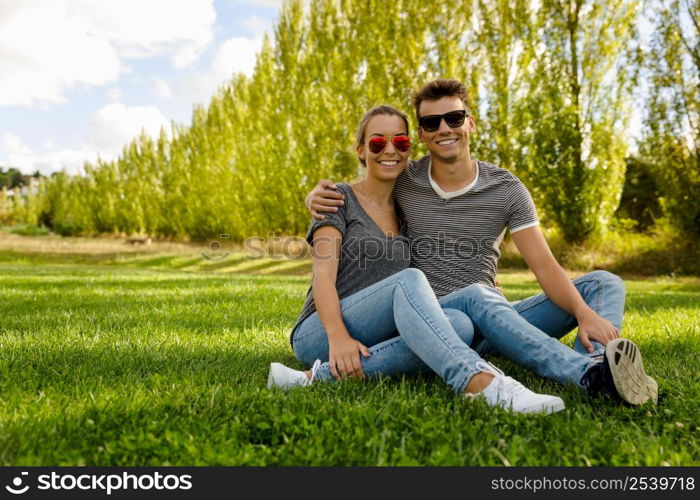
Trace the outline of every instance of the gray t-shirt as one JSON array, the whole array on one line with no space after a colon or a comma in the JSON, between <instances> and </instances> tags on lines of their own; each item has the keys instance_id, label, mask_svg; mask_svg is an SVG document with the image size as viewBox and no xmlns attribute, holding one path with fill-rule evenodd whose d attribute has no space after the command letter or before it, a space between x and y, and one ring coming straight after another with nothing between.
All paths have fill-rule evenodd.
<instances>
[{"instance_id":1,"label":"gray t-shirt","mask_svg":"<svg viewBox=\"0 0 700 500\"><path fill-rule=\"evenodd\" d=\"M345 195L345 204L336 212L324 213L325 220L313 220L307 235L307 241L313 246L313 233L322 226L332 226L338 229L343 237L336 284L338 295L341 300L410 266L410 242L404 235L404 228L401 226L401 234L395 237L388 237L365 211L360 204L350 186L344 183L337 183L338 191ZM293 330L316 311L311 286L308 291L306 301Z\"/></svg>"},{"instance_id":2,"label":"gray t-shirt","mask_svg":"<svg viewBox=\"0 0 700 500\"><path fill-rule=\"evenodd\" d=\"M517 177L508 171L486 162L478 161L477 175L473 183L457 193L443 193L430 176L431 163L429 155L417 161L411 161L408 167L398 178L394 194L406 222L406 235L411 241L412 266L423 271L438 297L442 296L475 283L494 286L501 244L506 228L513 233L539 224L537 213L531 196L527 189Z\"/></svg>"}]
</instances>

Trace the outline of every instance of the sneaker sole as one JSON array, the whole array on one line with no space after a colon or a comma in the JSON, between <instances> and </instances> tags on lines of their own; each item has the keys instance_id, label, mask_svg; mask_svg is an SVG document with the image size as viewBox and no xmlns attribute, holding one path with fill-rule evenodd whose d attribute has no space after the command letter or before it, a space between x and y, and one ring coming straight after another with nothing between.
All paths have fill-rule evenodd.
<instances>
[{"instance_id":1,"label":"sneaker sole","mask_svg":"<svg viewBox=\"0 0 700 500\"><path fill-rule=\"evenodd\" d=\"M605 353L616 390L621 398L626 402L632 405L640 405L651 399L656 403L658 399L658 385L654 379L645 373L641 353L635 343L628 339L615 339L607 344Z\"/></svg>"},{"instance_id":2,"label":"sneaker sole","mask_svg":"<svg viewBox=\"0 0 700 500\"><path fill-rule=\"evenodd\" d=\"M534 414L550 414L565 410L565 403L561 398L555 397L547 403L539 403L531 406L518 409L514 409L512 406L508 407L509 406L495 405L508 411L515 413ZM465 400L472 401L478 399L482 399L486 402L484 395L478 394L464 393Z\"/></svg>"},{"instance_id":3,"label":"sneaker sole","mask_svg":"<svg viewBox=\"0 0 700 500\"><path fill-rule=\"evenodd\" d=\"M534 406L520 410L520 413L537 414L550 414L555 413L561 411L565 409L565 404L561 398L557 398L547 403L543 404Z\"/></svg>"}]
</instances>

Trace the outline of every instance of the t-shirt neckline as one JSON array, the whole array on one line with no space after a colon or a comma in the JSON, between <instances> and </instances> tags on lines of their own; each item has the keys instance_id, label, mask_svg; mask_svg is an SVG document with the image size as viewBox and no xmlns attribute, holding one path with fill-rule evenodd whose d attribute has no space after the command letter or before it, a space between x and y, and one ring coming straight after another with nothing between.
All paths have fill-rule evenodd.
<instances>
[{"instance_id":1,"label":"t-shirt neckline","mask_svg":"<svg viewBox=\"0 0 700 500\"><path fill-rule=\"evenodd\" d=\"M395 236L390 236L385 233L379 225L364 208L357 197L351 184L345 182L345 185L350 193L354 201L367 219L372 223L376 231L387 239L392 240L403 237L401 221L400 217L396 214L398 220L399 228L399 233Z\"/></svg>"},{"instance_id":2,"label":"t-shirt neckline","mask_svg":"<svg viewBox=\"0 0 700 500\"><path fill-rule=\"evenodd\" d=\"M476 184L479 178L479 164L478 160L475 160L476 168L476 174L474 179L466 186L456 191L444 191L434 180L431 173L432 167L432 161L429 157L428 174L430 185L439 197L445 200L454 198L462 195L470 191Z\"/></svg>"}]
</instances>

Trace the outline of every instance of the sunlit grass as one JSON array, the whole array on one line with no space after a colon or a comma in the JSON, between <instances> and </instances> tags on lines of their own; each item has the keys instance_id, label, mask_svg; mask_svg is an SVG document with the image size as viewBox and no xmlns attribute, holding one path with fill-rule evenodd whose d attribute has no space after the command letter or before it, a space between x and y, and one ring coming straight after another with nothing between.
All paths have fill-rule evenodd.
<instances>
[{"instance_id":1,"label":"sunlit grass","mask_svg":"<svg viewBox=\"0 0 700 500\"><path fill-rule=\"evenodd\" d=\"M176 267L198 257L185 252L165 261L88 264L73 257L58 260L36 253L29 262L8 252L0 255L0 464L5 465L265 465L511 464L516 465L699 465L698 422L700 351L700 286L696 279L627 280L628 302L624 332L640 345L649 372L660 381L660 406L626 407L538 377L497 357L498 365L533 389L560 395L567 404L567 411L551 416L518 416L459 399L435 377L319 385L286 393L265 389L268 364L277 360L301 368L290 350L288 334L304 299L309 277L284 275L272 265L273 274L222 273L222 269L184 271ZM538 291L530 274L504 272L499 279L509 298L518 299Z\"/></svg>"}]
</instances>

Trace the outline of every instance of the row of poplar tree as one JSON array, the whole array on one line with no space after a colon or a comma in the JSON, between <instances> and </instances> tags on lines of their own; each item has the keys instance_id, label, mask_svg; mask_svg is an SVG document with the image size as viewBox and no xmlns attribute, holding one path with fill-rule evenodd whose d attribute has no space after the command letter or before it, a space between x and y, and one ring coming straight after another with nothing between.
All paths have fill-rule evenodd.
<instances>
[{"instance_id":1,"label":"row of poplar tree","mask_svg":"<svg viewBox=\"0 0 700 500\"><path fill-rule=\"evenodd\" d=\"M358 162L351 148L355 126L366 108L385 102L411 112L410 92L435 77L454 77L467 83L479 131L473 138L474 156L511 170L531 189L542 215L571 242L580 242L607 229L619 202L625 175L625 160L632 151L648 161L663 198L665 212L685 235L700 236L700 129L699 114L700 56L698 0L476 0L469 2L426 2L422 0L290 0L282 7L273 36L265 40L252 76L233 75L206 106L195 106L190 126L174 125L158 137L140 136L127 145L117 160L85 165L85 175L58 174L43 183L35 199L25 201L28 215L64 234L121 232L200 240L225 233L238 240L254 235L303 233L309 221L302 199L319 179L350 180L358 174ZM636 117L644 120L642 141L631 145L628 132L636 105ZM427 152L418 144L414 157Z\"/></svg>"}]
</instances>

